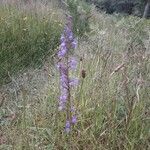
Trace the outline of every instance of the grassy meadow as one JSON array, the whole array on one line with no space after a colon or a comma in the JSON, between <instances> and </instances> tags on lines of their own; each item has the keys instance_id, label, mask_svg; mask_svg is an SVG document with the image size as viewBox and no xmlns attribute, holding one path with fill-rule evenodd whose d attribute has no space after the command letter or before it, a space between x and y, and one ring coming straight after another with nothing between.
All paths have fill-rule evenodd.
<instances>
[{"instance_id":1,"label":"grassy meadow","mask_svg":"<svg viewBox=\"0 0 150 150\"><path fill-rule=\"evenodd\" d=\"M0 149L3 150L150 150L150 20L143 19L131 16L122 16L117 14L111 15L97 12L91 5L91 16L89 20L90 30L83 35L78 37L78 47L74 52L78 60L78 66L77 70L74 74L79 77L79 85L71 93L72 97L75 101L75 105L77 112L77 123L72 127L71 131L68 135L64 130L66 114L58 110L59 84L59 73L55 66L57 59L55 55L60 43L59 39L65 23L65 11L59 8L56 3L32 3L32 5L21 3L13 4L8 2L6 3L2 2L0 5ZM80 73L85 70L85 79Z\"/></svg>"},{"instance_id":2,"label":"grassy meadow","mask_svg":"<svg viewBox=\"0 0 150 150\"><path fill-rule=\"evenodd\" d=\"M59 43L59 39L62 28L63 20L62 16L59 16L59 12L43 4L37 2L36 4L13 4L0 4L0 44L1 48L0 57L0 85L9 82L10 76L15 74L29 67L33 67L38 66L44 62L45 56L49 55L50 56L54 54L54 50L58 47Z\"/></svg>"}]
</instances>

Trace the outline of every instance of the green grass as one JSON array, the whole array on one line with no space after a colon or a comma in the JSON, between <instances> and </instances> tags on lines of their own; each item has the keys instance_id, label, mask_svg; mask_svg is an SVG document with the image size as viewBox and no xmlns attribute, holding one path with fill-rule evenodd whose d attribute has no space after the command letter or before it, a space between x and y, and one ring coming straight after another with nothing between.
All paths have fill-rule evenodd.
<instances>
[{"instance_id":1,"label":"green grass","mask_svg":"<svg viewBox=\"0 0 150 150\"><path fill-rule=\"evenodd\" d=\"M65 118L65 114L57 110L57 101L59 94L59 74L57 70L49 64L48 67L49 69L48 74L49 78L45 83L47 88L42 84L37 84L37 89L40 89L35 98L30 89L34 90L34 87L40 78L38 77L33 80L32 78L38 75L36 71L29 73L29 80L22 84L18 91L14 86L13 91L2 96L8 100L3 101L1 112L1 122L2 130L1 139L5 140L1 144L0 148L6 150L12 149L19 150L23 149L28 150L105 150L146 150L150 149L149 141L150 139L150 94L149 90L150 82L150 52L149 45L150 21L134 17L112 16L98 13L94 11L90 22L91 32L83 39L79 39L79 46L75 53L80 57L83 57L83 60L79 62L77 73L80 79L80 83L79 88L72 92L73 97L76 102L76 108L78 112L78 123L72 128L72 132L68 135L64 132ZM86 76L83 80L81 76L81 71L82 69L86 70ZM14 84L19 83L17 79ZM41 80L44 79L42 75Z\"/></svg>"},{"instance_id":2,"label":"green grass","mask_svg":"<svg viewBox=\"0 0 150 150\"><path fill-rule=\"evenodd\" d=\"M9 5L3 5L3 3L0 7L0 85L6 83L10 81L9 75L12 76L28 67L33 67L41 65L43 61L47 55L52 55L55 53L55 49L58 47L60 34L62 30L62 21L58 18L56 13L57 13L54 9L52 10L49 8L48 12L44 14L42 9L37 10L39 9L31 8L31 10L23 7L22 5L19 9L19 7L13 5L7 6Z\"/></svg>"}]
</instances>

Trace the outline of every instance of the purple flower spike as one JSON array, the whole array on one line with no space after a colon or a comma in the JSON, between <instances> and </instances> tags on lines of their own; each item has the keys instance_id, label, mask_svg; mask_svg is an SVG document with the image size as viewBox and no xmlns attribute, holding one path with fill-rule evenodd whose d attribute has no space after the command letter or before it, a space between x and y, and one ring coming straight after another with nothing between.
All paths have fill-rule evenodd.
<instances>
[{"instance_id":1,"label":"purple flower spike","mask_svg":"<svg viewBox=\"0 0 150 150\"><path fill-rule=\"evenodd\" d=\"M71 90L74 86L78 85L79 80L77 78L73 78L71 79L69 75L70 75L70 70L75 70L77 67L77 60L74 58L70 58L69 50L71 49L75 49L77 46L77 39L74 37L72 29L73 27L72 21L72 17L68 15L67 16L67 22L63 32L60 39L61 44L59 50L57 54L59 61L57 65L57 69L59 70L60 76L60 96L58 101L59 103L58 109L61 111L65 111L67 118L65 129L66 133L69 133L71 129L71 125L76 123L77 121L77 117L74 115L72 116L75 112L76 111L74 107L74 102L72 99ZM71 120L70 118L71 116Z\"/></svg>"},{"instance_id":2,"label":"purple flower spike","mask_svg":"<svg viewBox=\"0 0 150 150\"><path fill-rule=\"evenodd\" d=\"M65 129L66 133L69 133L71 129L70 130L71 126L69 121L66 121Z\"/></svg>"},{"instance_id":3,"label":"purple flower spike","mask_svg":"<svg viewBox=\"0 0 150 150\"><path fill-rule=\"evenodd\" d=\"M77 121L77 117L74 115L72 118L72 122L74 125Z\"/></svg>"},{"instance_id":4,"label":"purple flower spike","mask_svg":"<svg viewBox=\"0 0 150 150\"><path fill-rule=\"evenodd\" d=\"M63 57L66 53L66 51L68 50L64 49L58 52L58 56L59 58Z\"/></svg>"}]
</instances>

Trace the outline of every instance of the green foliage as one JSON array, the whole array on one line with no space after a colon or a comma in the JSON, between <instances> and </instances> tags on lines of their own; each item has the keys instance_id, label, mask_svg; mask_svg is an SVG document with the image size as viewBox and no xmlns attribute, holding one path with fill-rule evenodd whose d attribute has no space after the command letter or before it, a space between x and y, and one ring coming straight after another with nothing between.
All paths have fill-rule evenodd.
<instances>
[{"instance_id":1,"label":"green foliage","mask_svg":"<svg viewBox=\"0 0 150 150\"><path fill-rule=\"evenodd\" d=\"M76 34L80 36L82 36L84 33L89 31L90 29L89 24L90 12L90 8L84 1L74 0L67 0L68 8L69 11L71 16L73 17L73 23L74 27L73 28L75 29L73 29Z\"/></svg>"},{"instance_id":2,"label":"green foliage","mask_svg":"<svg viewBox=\"0 0 150 150\"><path fill-rule=\"evenodd\" d=\"M2 6L0 8L0 85L4 83L9 81L9 78L8 73L10 76L28 67L33 67L41 65L44 59L47 54L51 55L54 54L54 51L59 44L59 40L62 27L59 21L54 18L48 16L48 15L44 17L40 16L35 12L21 12L21 10L17 10L17 8L12 6L6 8Z\"/></svg>"}]
</instances>

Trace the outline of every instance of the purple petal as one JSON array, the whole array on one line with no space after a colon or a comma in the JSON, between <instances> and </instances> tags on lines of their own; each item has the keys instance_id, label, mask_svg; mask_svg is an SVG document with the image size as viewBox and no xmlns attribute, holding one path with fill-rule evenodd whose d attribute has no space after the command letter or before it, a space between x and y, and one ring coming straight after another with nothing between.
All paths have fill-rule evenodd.
<instances>
[{"instance_id":1,"label":"purple petal","mask_svg":"<svg viewBox=\"0 0 150 150\"><path fill-rule=\"evenodd\" d=\"M66 38L70 41L74 40L73 39L73 33L70 27L66 26L64 32L66 36Z\"/></svg>"},{"instance_id":2,"label":"purple petal","mask_svg":"<svg viewBox=\"0 0 150 150\"><path fill-rule=\"evenodd\" d=\"M75 49L77 48L78 43L76 38L75 38L72 43L72 48Z\"/></svg>"},{"instance_id":3,"label":"purple petal","mask_svg":"<svg viewBox=\"0 0 150 150\"><path fill-rule=\"evenodd\" d=\"M73 34L70 30L70 33L68 33L68 38L71 42L73 39Z\"/></svg>"},{"instance_id":4,"label":"purple petal","mask_svg":"<svg viewBox=\"0 0 150 150\"><path fill-rule=\"evenodd\" d=\"M67 82L67 76L64 74L62 74L60 78L62 84L66 82Z\"/></svg>"},{"instance_id":5,"label":"purple petal","mask_svg":"<svg viewBox=\"0 0 150 150\"><path fill-rule=\"evenodd\" d=\"M62 48L66 47L66 43L64 42L62 42L60 46Z\"/></svg>"},{"instance_id":6,"label":"purple petal","mask_svg":"<svg viewBox=\"0 0 150 150\"><path fill-rule=\"evenodd\" d=\"M70 132L70 128L71 126L69 121L66 121L65 130L68 134Z\"/></svg>"},{"instance_id":7,"label":"purple petal","mask_svg":"<svg viewBox=\"0 0 150 150\"><path fill-rule=\"evenodd\" d=\"M62 78L59 80L61 80L61 84L62 88L68 89L69 85L67 76L64 75L60 77Z\"/></svg>"},{"instance_id":8,"label":"purple petal","mask_svg":"<svg viewBox=\"0 0 150 150\"><path fill-rule=\"evenodd\" d=\"M74 125L77 121L77 117L74 115L72 118L72 122Z\"/></svg>"},{"instance_id":9,"label":"purple petal","mask_svg":"<svg viewBox=\"0 0 150 150\"><path fill-rule=\"evenodd\" d=\"M58 57L64 57L67 52L66 43L64 42L62 42L60 46L60 50L58 52Z\"/></svg>"},{"instance_id":10,"label":"purple petal","mask_svg":"<svg viewBox=\"0 0 150 150\"><path fill-rule=\"evenodd\" d=\"M74 70L75 69L77 68L77 60L74 58L72 58L69 63L70 68Z\"/></svg>"},{"instance_id":11,"label":"purple petal","mask_svg":"<svg viewBox=\"0 0 150 150\"><path fill-rule=\"evenodd\" d=\"M68 96L65 94L66 95L61 95L59 99L61 100L59 101L66 102Z\"/></svg>"},{"instance_id":12,"label":"purple petal","mask_svg":"<svg viewBox=\"0 0 150 150\"><path fill-rule=\"evenodd\" d=\"M67 51L67 49L63 49L58 52L58 57L60 57L60 58L65 56L65 55Z\"/></svg>"}]
</instances>

